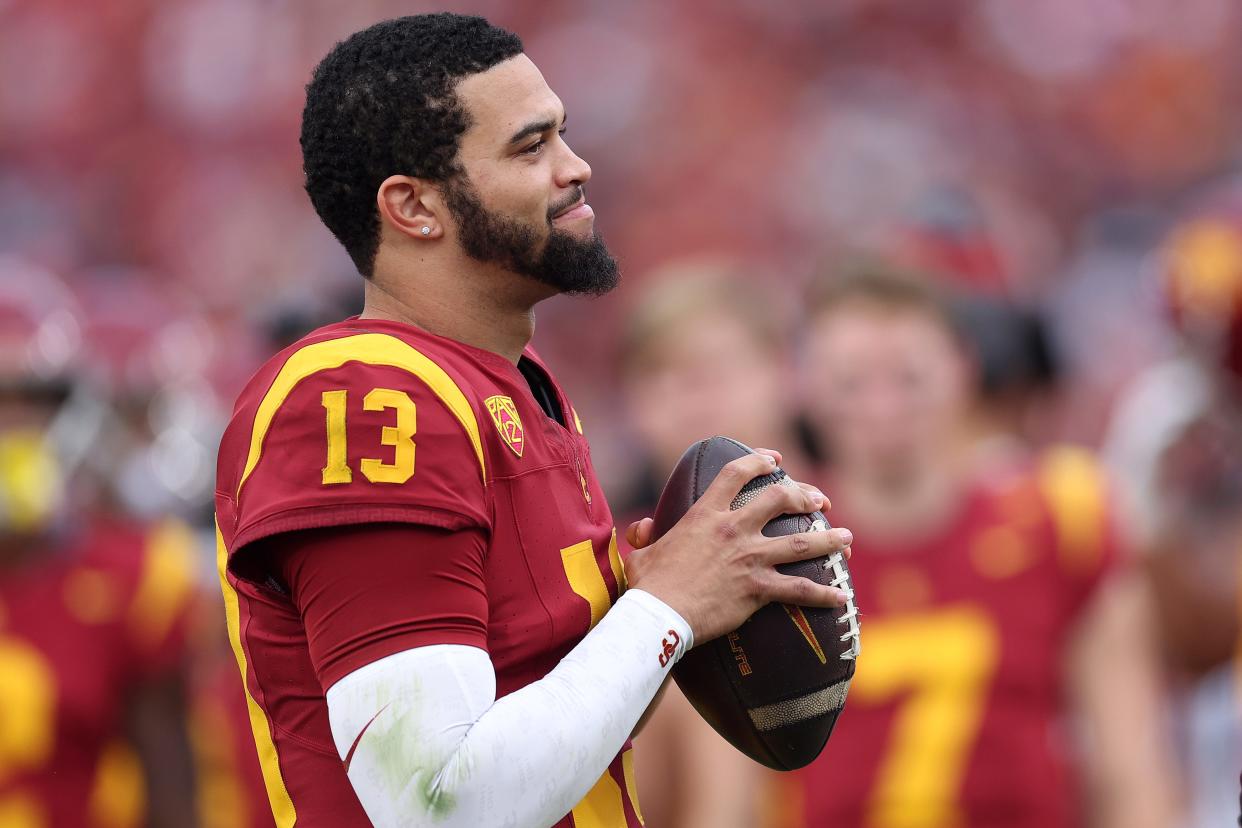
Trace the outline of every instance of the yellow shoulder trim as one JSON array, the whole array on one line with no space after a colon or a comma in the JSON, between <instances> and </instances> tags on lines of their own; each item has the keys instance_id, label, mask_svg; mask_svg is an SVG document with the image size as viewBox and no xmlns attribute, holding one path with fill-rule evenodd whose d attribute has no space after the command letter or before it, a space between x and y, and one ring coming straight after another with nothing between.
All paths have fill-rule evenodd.
<instances>
[{"instance_id":1,"label":"yellow shoulder trim","mask_svg":"<svg viewBox=\"0 0 1242 828\"><path fill-rule=\"evenodd\" d=\"M370 365L396 367L405 370L425 383L440 399L466 430L477 457L484 482L486 473L483 447L474 410L461 390L442 368L415 348L397 338L386 334L366 333L319 342L304 347L289 357L260 403L256 412L247 461L237 488L237 495L259 462L266 436L277 411L300 382L321 371L339 367L348 362L360 362Z\"/></svg>"},{"instance_id":2,"label":"yellow shoulder trim","mask_svg":"<svg viewBox=\"0 0 1242 828\"><path fill-rule=\"evenodd\" d=\"M178 521L169 518L153 529L148 536L141 577L129 610L128 623L137 640L148 649L153 649L165 639L187 602L193 595L196 542L191 530Z\"/></svg>"},{"instance_id":3,"label":"yellow shoulder trim","mask_svg":"<svg viewBox=\"0 0 1242 828\"><path fill-rule=\"evenodd\" d=\"M1061 562L1072 570L1088 569L1098 561L1105 538L1107 515L1106 485L1103 473L1096 459L1088 451L1071 447L1060 447L1048 450L1040 461L1037 478L1040 490L1048 504L1056 534L1056 549Z\"/></svg>"},{"instance_id":4,"label":"yellow shoulder trim","mask_svg":"<svg viewBox=\"0 0 1242 828\"><path fill-rule=\"evenodd\" d=\"M229 582L226 574L228 553L217 522L215 530L217 553L217 567L225 604L227 628L231 646L240 671L253 735L256 745L263 780L277 828L292 828L296 822L296 810L281 774L276 748L270 731L266 713L253 697L247 682L247 657L241 641L239 601L237 592Z\"/></svg>"}]
</instances>

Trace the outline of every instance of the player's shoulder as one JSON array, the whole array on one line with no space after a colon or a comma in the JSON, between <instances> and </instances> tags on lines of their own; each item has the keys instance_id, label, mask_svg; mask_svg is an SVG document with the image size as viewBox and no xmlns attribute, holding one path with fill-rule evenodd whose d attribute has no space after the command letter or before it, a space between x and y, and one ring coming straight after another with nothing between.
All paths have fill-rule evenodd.
<instances>
[{"instance_id":1,"label":"player's shoulder","mask_svg":"<svg viewBox=\"0 0 1242 828\"><path fill-rule=\"evenodd\" d=\"M329 432L337 419L349 430L348 410L359 408L358 426L373 412L394 409L399 417L413 405L416 428L425 436L436 432L442 424L450 432L458 432L483 462L477 412L479 404L475 390L479 385L477 358L457 343L400 323L354 318L319 328L273 356L251 379L239 396L221 448L221 481L231 465L241 462L240 475L248 474L264 442L273 437L287 442L298 433L321 450L325 417Z\"/></svg>"},{"instance_id":2,"label":"player's shoulder","mask_svg":"<svg viewBox=\"0 0 1242 828\"><path fill-rule=\"evenodd\" d=\"M1040 531L1047 536L1048 547L1060 565L1070 570L1091 569L1097 565L1112 542L1115 517L1108 475L1098 456L1088 448L1067 444L1056 444L1025 456L1005 469L998 469L986 482L983 488L992 508L1014 525Z\"/></svg>"},{"instance_id":3,"label":"player's shoulder","mask_svg":"<svg viewBox=\"0 0 1242 828\"><path fill-rule=\"evenodd\" d=\"M256 374L241 395L219 449L216 506L227 539L231 522L246 538L291 529L380 520L414 520L447 528L487 524L486 488L488 465L479 416L484 359L467 347L401 323L352 319L316 330L276 355Z\"/></svg>"},{"instance_id":4,"label":"player's shoulder","mask_svg":"<svg viewBox=\"0 0 1242 828\"><path fill-rule=\"evenodd\" d=\"M145 522L107 515L93 515L84 519L72 542L75 548L74 560L82 565L107 569L137 577L153 567L171 576L175 571L179 578L192 576L198 552L198 540L188 525L174 518Z\"/></svg>"},{"instance_id":5,"label":"player's shoulder","mask_svg":"<svg viewBox=\"0 0 1242 828\"><path fill-rule=\"evenodd\" d=\"M297 385L326 373L348 366L351 370L339 374L337 378L348 386L363 386L369 377L377 374L419 381L448 395L455 391L465 395L477 384L477 356L460 344L401 323L353 318L316 329L271 357L253 376L238 397L235 413L255 408L277 396L286 397Z\"/></svg>"},{"instance_id":6,"label":"player's shoulder","mask_svg":"<svg viewBox=\"0 0 1242 828\"><path fill-rule=\"evenodd\" d=\"M1106 498L1109 487L1108 476L1102 463L1095 453L1084 447L1068 444L1055 444L1037 451L1017 453L1002 460L988 464L977 475L978 490L983 497L995 501L1020 500L1050 509L1070 505L1080 505Z\"/></svg>"},{"instance_id":7,"label":"player's shoulder","mask_svg":"<svg viewBox=\"0 0 1242 828\"><path fill-rule=\"evenodd\" d=\"M115 620L123 622L135 630L168 622L191 600L196 589L197 540L189 527L173 518L148 524L108 516L93 515L84 517L82 523L66 541L71 564L66 570L63 593L72 614L89 623L97 624Z\"/></svg>"}]
</instances>

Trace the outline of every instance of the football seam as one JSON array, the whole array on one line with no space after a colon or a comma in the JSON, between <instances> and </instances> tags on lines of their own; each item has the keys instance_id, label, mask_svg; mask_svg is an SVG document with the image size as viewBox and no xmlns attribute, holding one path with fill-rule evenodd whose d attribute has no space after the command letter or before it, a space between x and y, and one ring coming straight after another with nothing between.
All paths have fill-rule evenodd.
<instances>
[{"instance_id":1,"label":"football seam","mask_svg":"<svg viewBox=\"0 0 1242 828\"><path fill-rule=\"evenodd\" d=\"M701 497L703 493L700 489L700 485L703 456L710 440L704 440L699 442L698 448L693 468L693 478L691 490L691 506Z\"/></svg>"}]
</instances>

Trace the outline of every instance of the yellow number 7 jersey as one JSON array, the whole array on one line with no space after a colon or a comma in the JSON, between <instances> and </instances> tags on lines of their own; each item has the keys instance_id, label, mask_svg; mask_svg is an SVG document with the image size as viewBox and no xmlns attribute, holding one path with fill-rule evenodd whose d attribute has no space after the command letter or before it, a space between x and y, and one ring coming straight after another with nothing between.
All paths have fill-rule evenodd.
<instances>
[{"instance_id":1,"label":"yellow number 7 jersey","mask_svg":"<svg viewBox=\"0 0 1242 828\"><path fill-rule=\"evenodd\" d=\"M791 822L811 828L845 825L873 828L1066 828L1080 824L1073 775L1056 734L1061 720L1062 665L1066 639L1088 598L1117 557L1101 480L1092 460L1080 451L1056 450L1006 479L980 482L963 501L956 519L931 536L883 544L859 529L851 569L857 588L870 596L865 650L851 687L849 705L833 737L836 746L794 779L800 804ZM849 503L837 502L836 519L849 525Z\"/></svg>"}]
</instances>

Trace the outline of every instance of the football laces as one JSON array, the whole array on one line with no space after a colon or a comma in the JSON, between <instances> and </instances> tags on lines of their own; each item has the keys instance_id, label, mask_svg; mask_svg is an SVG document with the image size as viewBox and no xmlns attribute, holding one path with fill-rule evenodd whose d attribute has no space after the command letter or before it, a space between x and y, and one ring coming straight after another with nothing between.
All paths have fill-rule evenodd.
<instances>
[{"instance_id":1,"label":"football laces","mask_svg":"<svg viewBox=\"0 0 1242 828\"><path fill-rule=\"evenodd\" d=\"M821 567L826 571L831 570L834 576L828 585L844 589L846 596L845 611L836 620L837 625L847 625L847 629L840 637L840 642L849 642L850 647L839 655L842 660L855 660L861 652L860 627L857 608L854 602L854 592L850 583L850 577L845 565L845 558L843 552L836 552L826 558ZM815 519L808 531L817 532L827 531L828 527L822 519Z\"/></svg>"}]
</instances>

